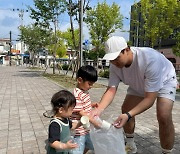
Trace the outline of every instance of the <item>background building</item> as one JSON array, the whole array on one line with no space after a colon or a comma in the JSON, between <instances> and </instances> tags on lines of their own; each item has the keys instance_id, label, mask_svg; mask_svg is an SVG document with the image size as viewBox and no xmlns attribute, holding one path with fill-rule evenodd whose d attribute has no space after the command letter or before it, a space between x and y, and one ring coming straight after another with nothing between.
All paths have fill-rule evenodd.
<instances>
[{"instance_id":1,"label":"background building","mask_svg":"<svg viewBox=\"0 0 180 154\"><path fill-rule=\"evenodd\" d=\"M0 65L8 65L9 63L9 57L8 54L9 56L10 43L10 39L8 38L3 38L1 39L0 40Z\"/></svg>"},{"instance_id":2,"label":"background building","mask_svg":"<svg viewBox=\"0 0 180 154\"><path fill-rule=\"evenodd\" d=\"M140 6L141 8L140 2L135 5L132 5L131 8L131 12L130 29L130 35L129 39L133 46L145 47L145 46L149 47L150 46L150 42L146 40L146 42L143 37L144 33L143 26L144 22L142 16ZM154 46L155 50L156 49L167 57L174 65L174 66L179 67L176 69L180 68L179 66L180 64L180 58L173 54L172 47L175 46L176 42L177 41L173 39L173 35L172 35L168 37L170 38L164 39L163 39L161 43L160 47L159 49L157 42ZM133 12L136 8L136 15L133 14ZM174 30L174 34L175 33L179 30Z\"/></svg>"}]
</instances>

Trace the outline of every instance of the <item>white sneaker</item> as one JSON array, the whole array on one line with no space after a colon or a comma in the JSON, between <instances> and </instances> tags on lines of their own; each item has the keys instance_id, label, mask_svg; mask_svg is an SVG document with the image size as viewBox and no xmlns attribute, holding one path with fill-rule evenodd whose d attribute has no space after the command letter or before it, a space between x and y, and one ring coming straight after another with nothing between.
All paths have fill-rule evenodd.
<instances>
[{"instance_id":1,"label":"white sneaker","mask_svg":"<svg viewBox=\"0 0 180 154\"><path fill-rule=\"evenodd\" d=\"M127 153L128 154L132 154L137 153L137 148L135 143L134 142L131 144L126 143L125 149Z\"/></svg>"},{"instance_id":2,"label":"white sneaker","mask_svg":"<svg viewBox=\"0 0 180 154\"><path fill-rule=\"evenodd\" d=\"M85 153L88 154L95 154L93 150L89 150Z\"/></svg>"}]
</instances>

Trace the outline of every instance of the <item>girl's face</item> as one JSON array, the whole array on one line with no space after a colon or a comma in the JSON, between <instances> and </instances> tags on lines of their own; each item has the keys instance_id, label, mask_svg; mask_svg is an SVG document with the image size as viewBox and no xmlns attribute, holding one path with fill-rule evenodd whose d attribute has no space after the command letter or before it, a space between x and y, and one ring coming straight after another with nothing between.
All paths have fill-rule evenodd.
<instances>
[{"instance_id":1,"label":"girl's face","mask_svg":"<svg viewBox=\"0 0 180 154\"><path fill-rule=\"evenodd\" d=\"M77 79L78 85L77 87L82 90L85 91L87 91L92 88L92 87L95 82L89 81L83 81L83 79L81 78L79 78Z\"/></svg>"},{"instance_id":2,"label":"girl's face","mask_svg":"<svg viewBox=\"0 0 180 154\"><path fill-rule=\"evenodd\" d=\"M67 109L62 108L64 107L59 108L59 113L60 117L65 118L69 118L72 114L74 107L75 106L72 106Z\"/></svg>"}]
</instances>

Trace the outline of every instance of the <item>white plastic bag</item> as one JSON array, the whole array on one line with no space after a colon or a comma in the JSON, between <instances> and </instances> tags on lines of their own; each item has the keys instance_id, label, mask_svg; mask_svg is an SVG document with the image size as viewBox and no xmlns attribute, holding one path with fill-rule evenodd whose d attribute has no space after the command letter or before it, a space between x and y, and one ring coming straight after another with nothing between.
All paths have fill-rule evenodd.
<instances>
[{"instance_id":1,"label":"white plastic bag","mask_svg":"<svg viewBox=\"0 0 180 154\"><path fill-rule=\"evenodd\" d=\"M123 129L118 129L113 126L112 126L107 130L101 129L97 129L93 127L91 127L90 134L91 140L92 140L95 152L95 154L125 154L125 145L124 140Z\"/></svg>"}]
</instances>

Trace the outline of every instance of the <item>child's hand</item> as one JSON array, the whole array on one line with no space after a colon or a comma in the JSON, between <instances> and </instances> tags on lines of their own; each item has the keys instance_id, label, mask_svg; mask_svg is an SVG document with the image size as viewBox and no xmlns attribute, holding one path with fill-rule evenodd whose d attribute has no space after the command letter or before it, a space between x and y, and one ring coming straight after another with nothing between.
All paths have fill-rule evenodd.
<instances>
[{"instance_id":1,"label":"child's hand","mask_svg":"<svg viewBox=\"0 0 180 154\"><path fill-rule=\"evenodd\" d=\"M98 107L98 103L96 102L92 102L94 103L91 103L92 108L97 108Z\"/></svg>"},{"instance_id":2,"label":"child's hand","mask_svg":"<svg viewBox=\"0 0 180 154\"><path fill-rule=\"evenodd\" d=\"M66 146L65 149L73 149L78 147L78 144L77 143L73 143L73 142L74 141L70 140L64 145Z\"/></svg>"},{"instance_id":3,"label":"child's hand","mask_svg":"<svg viewBox=\"0 0 180 154\"><path fill-rule=\"evenodd\" d=\"M64 143L59 141L55 141L52 143L50 143L50 145L51 147L56 149L58 150L62 149L60 150L69 149L73 149L78 147L77 143L73 143L73 142L74 141L70 140L66 143Z\"/></svg>"},{"instance_id":4,"label":"child's hand","mask_svg":"<svg viewBox=\"0 0 180 154\"><path fill-rule=\"evenodd\" d=\"M74 130L82 125L81 122L76 120L77 121L73 121L72 123L72 127L71 130Z\"/></svg>"},{"instance_id":5,"label":"child's hand","mask_svg":"<svg viewBox=\"0 0 180 154\"><path fill-rule=\"evenodd\" d=\"M90 114L92 118L93 117L100 116L101 114L104 110L102 109L94 108L91 112Z\"/></svg>"}]
</instances>

